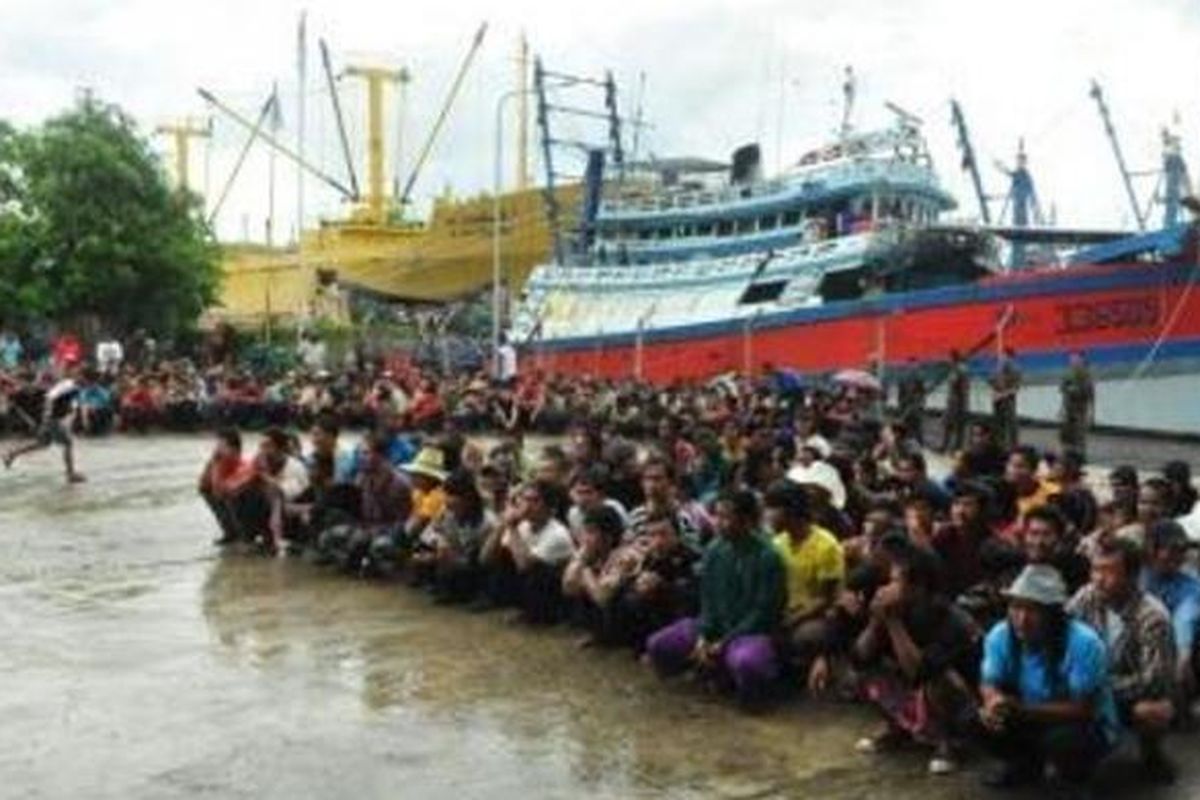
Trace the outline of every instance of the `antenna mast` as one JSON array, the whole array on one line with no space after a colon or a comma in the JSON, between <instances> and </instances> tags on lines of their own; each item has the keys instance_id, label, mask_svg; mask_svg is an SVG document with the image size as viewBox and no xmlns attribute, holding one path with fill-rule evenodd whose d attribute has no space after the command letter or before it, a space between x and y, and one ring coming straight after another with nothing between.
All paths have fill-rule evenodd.
<instances>
[{"instance_id":1,"label":"antenna mast","mask_svg":"<svg viewBox=\"0 0 1200 800\"><path fill-rule=\"evenodd\" d=\"M991 225L991 217L987 197L984 190L974 150L970 138L966 122L960 105L957 100L951 99L952 121L958 136L958 145L962 155L962 166L970 175L979 206L982 221L984 225Z\"/></svg>"}]
</instances>

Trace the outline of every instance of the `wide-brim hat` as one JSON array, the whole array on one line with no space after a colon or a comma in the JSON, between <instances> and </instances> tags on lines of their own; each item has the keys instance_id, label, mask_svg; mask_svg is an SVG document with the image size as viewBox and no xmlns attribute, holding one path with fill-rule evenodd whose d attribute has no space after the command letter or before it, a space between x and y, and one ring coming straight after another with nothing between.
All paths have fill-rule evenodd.
<instances>
[{"instance_id":1,"label":"wide-brim hat","mask_svg":"<svg viewBox=\"0 0 1200 800\"><path fill-rule=\"evenodd\" d=\"M1003 592L1004 596L1009 599L1023 600L1044 606L1064 606L1067 601L1066 587L1058 570L1051 566L1042 564L1032 564L1026 566L1008 589Z\"/></svg>"},{"instance_id":2,"label":"wide-brim hat","mask_svg":"<svg viewBox=\"0 0 1200 800\"><path fill-rule=\"evenodd\" d=\"M829 441L824 437L818 434L814 434L801 442L801 447L807 448L813 450L821 460L827 459L832 455L833 449Z\"/></svg>"},{"instance_id":3,"label":"wide-brim hat","mask_svg":"<svg viewBox=\"0 0 1200 800\"><path fill-rule=\"evenodd\" d=\"M822 488L829 494L832 505L838 509L842 509L846 501L846 489L838 471L831 465L824 461L815 461L808 466L798 465L791 468L787 474L787 479L799 485L812 485Z\"/></svg>"},{"instance_id":4,"label":"wide-brim hat","mask_svg":"<svg viewBox=\"0 0 1200 800\"><path fill-rule=\"evenodd\" d=\"M441 449L432 447L423 447L413 461L400 467L407 473L426 476L440 482L445 481L447 474L445 467L444 453Z\"/></svg>"}]
</instances>

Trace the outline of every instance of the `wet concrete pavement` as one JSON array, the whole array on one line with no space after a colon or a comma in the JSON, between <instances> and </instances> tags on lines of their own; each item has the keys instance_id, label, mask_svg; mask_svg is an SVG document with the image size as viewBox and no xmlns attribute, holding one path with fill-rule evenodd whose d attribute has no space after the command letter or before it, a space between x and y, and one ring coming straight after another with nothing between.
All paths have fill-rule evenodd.
<instances>
[{"instance_id":1,"label":"wet concrete pavement","mask_svg":"<svg viewBox=\"0 0 1200 800\"><path fill-rule=\"evenodd\" d=\"M853 742L876 724L862 708L794 701L762 716L748 716L688 684L662 684L622 652L580 652L568 630L534 631L505 623L500 615L439 608L408 589L351 580L293 560L217 554L209 543L216 531L195 494L196 472L210 445L206 438L161 438L84 441L79 459L91 482L64 488L56 454L38 455L0 478L0 798L397 798L872 797L942 799L980 796L973 774L930 779L920 754L906 754L875 761L853 753ZM1190 797L1200 790L1192 768L1190 783L1160 797Z\"/></svg>"}]
</instances>

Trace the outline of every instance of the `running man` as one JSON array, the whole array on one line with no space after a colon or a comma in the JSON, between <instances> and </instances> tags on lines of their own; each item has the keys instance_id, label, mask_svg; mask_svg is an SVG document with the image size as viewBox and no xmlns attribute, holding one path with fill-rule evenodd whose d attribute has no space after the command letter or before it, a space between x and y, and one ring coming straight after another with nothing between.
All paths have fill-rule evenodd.
<instances>
[{"instance_id":1,"label":"running man","mask_svg":"<svg viewBox=\"0 0 1200 800\"><path fill-rule=\"evenodd\" d=\"M6 469L10 468L17 459L26 454L58 444L62 447L65 472L68 483L81 483L87 479L75 469L71 427L77 412L77 401L81 389L91 384L93 377L76 367L67 367L63 377L46 393L42 417L34 442L11 450L2 457Z\"/></svg>"}]
</instances>

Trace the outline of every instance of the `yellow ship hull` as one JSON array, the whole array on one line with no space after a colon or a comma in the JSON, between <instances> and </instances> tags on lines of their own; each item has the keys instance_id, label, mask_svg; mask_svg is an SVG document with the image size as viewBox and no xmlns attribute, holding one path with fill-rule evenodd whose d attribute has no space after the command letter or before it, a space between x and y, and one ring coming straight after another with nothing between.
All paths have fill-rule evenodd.
<instances>
[{"instance_id":1,"label":"yellow ship hull","mask_svg":"<svg viewBox=\"0 0 1200 800\"><path fill-rule=\"evenodd\" d=\"M438 200L428 225L409 223L379 225L353 220L327 223L304 234L302 251L236 244L225 247L220 305L210 311L211 318L243 325L255 325L269 318L343 317L345 310L327 286L358 289L397 300L443 303L474 294L490 286L493 274L493 202L489 195L468 200ZM501 196L501 251L502 281L518 291L534 267L547 258L552 246L541 189L532 189ZM573 186L558 190L560 208L576 209L580 190Z\"/></svg>"}]
</instances>

